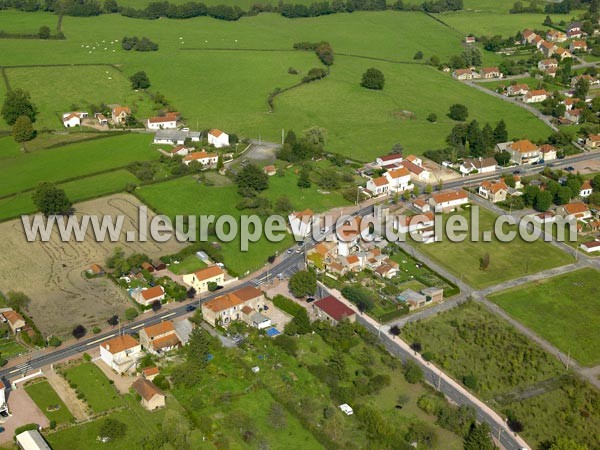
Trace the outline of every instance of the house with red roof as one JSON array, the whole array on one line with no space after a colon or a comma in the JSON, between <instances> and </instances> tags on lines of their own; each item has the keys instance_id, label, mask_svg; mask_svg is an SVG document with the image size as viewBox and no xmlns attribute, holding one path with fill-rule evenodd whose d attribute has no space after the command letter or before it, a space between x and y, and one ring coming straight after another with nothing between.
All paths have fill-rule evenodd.
<instances>
[{"instance_id":1,"label":"house with red roof","mask_svg":"<svg viewBox=\"0 0 600 450\"><path fill-rule=\"evenodd\" d=\"M128 119L132 113L130 108L126 106L115 105L111 111L111 116L112 120L115 125L125 125Z\"/></svg>"},{"instance_id":2,"label":"house with red roof","mask_svg":"<svg viewBox=\"0 0 600 450\"><path fill-rule=\"evenodd\" d=\"M371 178L367 181L366 188L375 198L382 195L388 195L389 191L390 184L388 180L385 176L379 176L381 177Z\"/></svg>"},{"instance_id":3,"label":"house with red roof","mask_svg":"<svg viewBox=\"0 0 600 450\"><path fill-rule=\"evenodd\" d=\"M229 140L229 135L226 133L218 129L211 129L208 134L208 141L209 145L213 145L216 148L228 147L230 145Z\"/></svg>"},{"instance_id":4,"label":"house with red roof","mask_svg":"<svg viewBox=\"0 0 600 450\"><path fill-rule=\"evenodd\" d=\"M297 238L303 238L309 235L312 229L313 225L318 218L310 208L304 209L306 210L295 212L289 213L288 220L292 234Z\"/></svg>"},{"instance_id":5,"label":"house with red roof","mask_svg":"<svg viewBox=\"0 0 600 450\"><path fill-rule=\"evenodd\" d=\"M411 181L411 174L407 168L402 166L397 168L387 171L384 175L387 179L389 183L389 188L390 192L401 192L415 188Z\"/></svg>"},{"instance_id":6,"label":"house with red roof","mask_svg":"<svg viewBox=\"0 0 600 450\"><path fill-rule=\"evenodd\" d=\"M587 45L586 41L582 40L575 40L570 43L569 48L569 49L571 53L582 52L586 52L587 50Z\"/></svg>"},{"instance_id":7,"label":"house with red roof","mask_svg":"<svg viewBox=\"0 0 600 450\"><path fill-rule=\"evenodd\" d=\"M135 368L139 360L143 355L141 344L131 336L126 334L118 336L100 344L100 357L107 365L118 373L124 373Z\"/></svg>"},{"instance_id":8,"label":"house with red roof","mask_svg":"<svg viewBox=\"0 0 600 450\"><path fill-rule=\"evenodd\" d=\"M313 311L318 319L327 321L333 325L337 325L340 321L345 320L352 322L356 321L356 312L338 299L330 295L313 303Z\"/></svg>"},{"instance_id":9,"label":"house with red roof","mask_svg":"<svg viewBox=\"0 0 600 450\"><path fill-rule=\"evenodd\" d=\"M149 306L156 301L161 301L165 299L165 292L162 286L158 285L150 288L140 290L136 292L132 295L135 301L144 306Z\"/></svg>"},{"instance_id":10,"label":"house with red roof","mask_svg":"<svg viewBox=\"0 0 600 450\"><path fill-rule=\"evenodd\" d=\"M542 102L552 95L544 89L540 89L538 90L533 90L528 92L525 96L523 100L526 103L538 103Z\"/></svg>"},{"instance_id":11,"label":"house with red roof","mask_svg":"<svg viewBox=\"0 0 600 450\"><path fill-rule=\"evenodd\" d=\"M403 157L401 153L393 153L387 155L381 156L376 158L375 162L378 166L383 167L388 165L401 163L403 159Z\"/></svg>"},{"instance_id":12,"label":"house with red roof","mask_svg":"<svg viewBox=\"0 0 600 450\"><path fill-rule=\"evenodd\" d=\"M505 201L509 191L509 188L503 179L495 181L490 181L486 180L481 183L478 190L479 195L493 203Z\"/></svg>"},{"instance_id":13,"label":"house with red roof","mask_svg":"<svg viewBox=\"0 0 600 450\"><path fill-rule=\"evenodd\" d=\"M600 241L598 240L594 240L594 241L583 243L580 246L581 249L587 253L597 252L600 251Z\"/></svg>"},{"instance_id":14,"label":"house with red roof","mask_svg":"<svg viewBox=\"0 0 600 450\"><path fill-rule=\"evenodd\" d=\"M182 280L186 285L194 288L198 294L208 291L208 287L210 283L215 283L219 286L223 286L225 273L218 265L213 265L199 270L194 273L183 275Z\"/></svg>"},{"instance_id":15,"label":"house with red roof","mask_svg":"<svg viewBox=\"0 0 600 450\"><path fill-rule=\"evenodd\" d=\"M585 180L580 189L579 197L585 198L589 197L592 193L593 189L590 180Z\"/></svg>"},{"instance_id":16,"label":"house with red roof","mask_svg":"<svg viewBox=\"0 0 600 450\"><path fill-rule=\"evenodd\" d=\"M195 161L201 164L206 167L210 167L216 165L218 161L218 154L214 152L207 152L203 150L202 151L194 152L187 154L183 159L183 164L188 165Z\"/></svg>"},{"instance_id":17,"label":"house with red roof","mask_svg":"<svg viewBox=\"0 0 600 450\"><path fill-rule=\"evenodd\" d=\"M506 95L511 96L519 96L528 94L529 90L529 86L526 84L513 84L515 85L511 85L506 88Z\"/></svg>"},{"instance_id":18,"label":"house with red roof","mask_svg":"<svg viewBox=\"0 0 600 450\"><path fill-rule=\"evenodd\" d=\"M169 112L163 116L152 117L147 119L147 128L151 130L168 129L177 129L177 121L179 116L179 112Z\"/></svg>"},{"instance_id":19,"label":"house with red roof","mask_svg":"<svg viewBox=\"0 0 600 450\"><path fill-rule=\"evenodd\" d=\"M561 216L568 220L574 219L577 220L585 220L591 218L592 214L587 205L580 201L576 201L557 207L556 213Z\"/></svg>"},{"instance_id":20,"label":"house with red roof","mask_svg":"<svg viewBox=\"0 0 600 450\"><path fill-rule=\"evenodd\" d=\"M460 206L469 202L468 193L462 189L457 190L443 191L432 194L429 202L432 208L436 212L445 212L453 210Z\"/></svg>"},{"instance_id":21,"label":"house with red roof","mask_svg":"<svg viewBox=\"0 0 600 450\"><path fill-rule=\"evenodd\" d=\"M600 134L590 134L586 140L585 142L585 146L589 148L599 148L600 146Z\"/></svg>"}]
</instances>

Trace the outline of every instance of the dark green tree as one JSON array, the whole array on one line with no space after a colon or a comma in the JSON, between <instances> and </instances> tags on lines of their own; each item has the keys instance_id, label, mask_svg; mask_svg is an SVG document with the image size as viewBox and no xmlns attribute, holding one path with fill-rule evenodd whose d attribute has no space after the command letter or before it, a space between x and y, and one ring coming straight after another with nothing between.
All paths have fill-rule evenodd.
<instances>
[{"instance_id":1,"label":"dark green tree","mask_svg":"<svg viewBox=\"0 0 600 450\"><path fill-rule=\"evenodd\" d=\"M486 422L479 425L473 423L470 428L469 431L464 439L464 450L495 450L496 448L491 439L489 426Z\"/></svg>"},{"instance_id":2,"label":"dark green tree","mask_svg":"<svg viewBox=\"0 0 600 450\"><path fill-rule=\"evenodd\" d=\"M466 106L461 104L454 104L450 107L449 112L449 117L457 121L464 121L467 119L468 115L468 110Z\"/></svg>"},{"instance_id":3,"label":"dark green tree","mask_svg":"<svg viewBox=\"0 0 600 450\"><path fill-rule=\"evenodd\" d=\"M32 198L38 210L46 216L55 215L67 215L72 213L72 203L67 197L64 190L57 187L52 183L44 182L39 184L34 193Z\"/></svg>"},{"instance_id":4,"label":"dark green tree","mask_svg":"<svg viewBox=\"0 0 600 450\"><path fill-rule=\"evenodd\" d=\"M379 70L375 68L369 68L365 73L364 71L361 82L361 86L369 89L378 90L382 90L385 83L385 79L383 73Z\"/></svg>"},{"instance_id":5,"label":"dark green tree","mask_svg":"<svg viewBox=\"0 0 600 450\"><path fill-rule=\"evenodd\" d=\"M505 142L509 141L508 140L508 132L504 120L500 120L497 124L495 128L493 133L494 141L495 144Z\"/></svg>"},{"instance_id":6,"label":"dark green tree","mask_svg":"<svg viewBox=\"0 0 600 450\"><path fill-rule=\"evenodd\" d=\"M150 83L149 79L147 75L144 71L138 71L129 78L131 82L132 89L146 89L150 87Z\"/></svg>"},{"instance_id":7,"label":"dark green tree","mask_svg":"<svg viewBox=\"0 0 600 450\"><path fill-rule=\"evenodd\" d=\"M202 368L206 366L208 357L211 351L212 344L208 332L201 327L198 326L193 329L186 347L185 348L186 359L188 363L197 368Z\"/></svg>"},{"instance_id":8,"label":"dark green tree","mask_svg":"<svg viewBox=\"0 0 600 450\"><path fill-rule=\"evenodd\" d=\"M587 79L586 79L582 77L577 81L575 86L574 93L575 97L576 97L583 101L585 100L588 93L589 93L590 85Z\"/></svg>"},{"instance_id":9,"label":"dark green tree","mask_svg":"<svg viewBox=\"0 0 600 450\"><path fill-rule=\"evenodd\" d=\"M29 93L21 89L17 89L11 90L7 92L5 98L1 112L2 116L8 125L14 125L18 118L22 116L27 116L31 122L35 122L37 111L36 107L31 101Z\"/></svg>"},{"instance_id":10,"label":"dark green tree","mask_svg":"<svg viewBox=\"0 0 600 450\"><path fill-rule=\"evenodd\" d=\"M47 26L41 26L39 29L38 33L38 37L41 39L48 39L50 36L51 35L51 31L49 27Z\"/></svg>"},{"instance_id":11,"label":"dark green tree","mask_svg":"<svg viewBox=\"0 0 600 450\"><path fill-rule=\"evenodd\" d=\"M422 60L424 56L422 51L417 51L414 56L413 59L416 60Z\"/></svg>"},{"instance_id":12,"label":"dark green tree","mask_svg":"<svg viewBox=\"0 0 600 450\"><path fill-rule=\"evenodd\" d=\"M289 281L289 287L290 291L294 296L298 298L314 294L316 290L317 284L316 276L313 272L305 271L299 271L292 276Z\"/></svg>"},{"instance_id":13,"label":"dark green tree","mask_svg":"<svg viewBox=\"0 0 600 450\"><path fill-rule=\"evenodd\" d=\"M104 419L98 432L98 436L101 438L106 438L111 441L124 437L126 432L127 428L125 424L121 422L111 418Z\"/></svg>"},{"instance_id":14,"label":"dark green tree","mask_svg":"<svg viewBox=\"0 0 600 450\"><path fill-rule=\"evenodd\" d=\"M104 0L103 7L104 12L107 13L114 13L118 12L119 8L116 0Z\"/></svg>"},{"instance_id":15,"label":"dark green tree","mask_svg":"<svg viewBox=\"0 0 600 450\"><path fill-rule=\"evenodd\" d=\"M20 116L13 125L12 130L12 136L16 142L25 142L30 140L34 138L36 134L31 121L28 116Z\"/></svg>"},{"instance_id":16,"label":"dark green tree","mask_svg":"<svg viewBox=\"0 0 600 450\"><path fill-rule=\"evenodd\" d=\"M547 191L540 191L536 196L534 201L533 206L537 211L544 212L548 210L552 204L553 198L552 194Z\"/></svg>"},{"instance_id":17,"label":"dark green tree","mask_svg":"<svg viewBox=\"0 0 600 450\"><path fill-rule=\"evenodd\" d=\"M254 164L246 164L238 173L236 177L236 181L238 188L241 194L247 196L247 193L255 194L268 188L268 177L261 168Z\"/></svg>"},{"instance_id":18,"label":"dark green tree","mask_svg":"<svg viewBox=\"0 0 600 450\"><path fill-rule=\"evenodd\" d=\"M224 165L223 158L221 154L218 155L216 170L217 168L217 171L221 171L224 167Z\"/></svg>"},{"instance_id":19,"label":"dark green tree","mask_svg":"<svg viewBox=\"0 0 600 450\"><path fill-rule=\"evenodd\" d=\"M304 166L301 170L299 174L298 183L297 181L297 186L304 189L309 188L311 187L310 174L310 169L306 166Z\"/></svg>"}]
</instances>

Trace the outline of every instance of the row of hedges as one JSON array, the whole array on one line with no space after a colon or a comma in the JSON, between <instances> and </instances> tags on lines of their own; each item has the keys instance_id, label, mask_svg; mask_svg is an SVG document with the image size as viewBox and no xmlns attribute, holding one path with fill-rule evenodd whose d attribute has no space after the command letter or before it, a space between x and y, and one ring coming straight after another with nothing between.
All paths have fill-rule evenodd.
<instances>
[{"instance_id":1,"label":"row of hedges","mask_svg":"<svg viewBox=\"0 0 600 450\"><path fill-rule=\"evenodd\" d=\"M300 311L305 309L302 306L290 299L282 295L276 295L272 300L274 305L278 308L291 315L295 317Z\"/></svg>"}]
</instances>

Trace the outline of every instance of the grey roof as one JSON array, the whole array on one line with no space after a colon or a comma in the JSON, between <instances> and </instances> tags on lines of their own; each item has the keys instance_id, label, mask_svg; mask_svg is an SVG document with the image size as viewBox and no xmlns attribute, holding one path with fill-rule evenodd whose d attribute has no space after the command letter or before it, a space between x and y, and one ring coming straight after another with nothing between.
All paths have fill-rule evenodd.
<instances>
[{"instance_id":1,"label":"grey roof","mask_svg":"<svg viewBox=\"0 0 600 450\"><path fill-rule=\"evenodd\" d=\"M155 135L155 139L159 139L164 140L164 139L175 140L184 140L187 138L200 138L202 132L192 131L186 131L166 129L167 130L158 130Z\"/></svg>"},{"instance_id":2,"label":"grey roof","mask_svg":"<svg viewBox=\"0 0 600 450\"><path fill-rule=\"evenodd\" d=\"M36 430L29 430L21 433L16 436L16 440L20 447L24 450L51 450L51 448L46 442L40 433Z\"/></svg>"},{"instance_id":3,"label":"grey roof","mask_svg":"<svg viewBox=\"0 0 600 450\"><path fill-rule=\"evenodd\" d=\"M407 289L398 295L397 299L404 302L407 302L411 300L416 301L417 303L426 301L426 297L424 295L417 292L411 289Z\"/></svg>"},{"instance_id":4,"label":"grey roof","mask_svg":"<svg viewBox=\"0 0 600 450\"><path fill-rule=\"evenodd\" d=\"M438 294L441 292L443 292L443 289L438 287L428 287L421 290L421 293L425 295L431 295Z\"/></svg>"},{"instance_id":5,"label":"grey roof","mask_svg":"<svg viewBox=\"0 0 600 450\"><path fill-rule=\"evenodd\" d=\"M259 324L266 321L270 320L269 318L262 314L258 312L255 312L251 317L252 322L256 324Z\"/></svg>"},{"instance_id":6,"label":"grey roof","mask_svg":"<svg viewBox=\"0 0 600 450\"><path fill-rule=\"evenodd\" d=\"M189 340L193 327L192 323L189 320L186 319L182 320L173 322L174 329L176 334L183 345L187 344Z\"/></svg>"}]
</instances>

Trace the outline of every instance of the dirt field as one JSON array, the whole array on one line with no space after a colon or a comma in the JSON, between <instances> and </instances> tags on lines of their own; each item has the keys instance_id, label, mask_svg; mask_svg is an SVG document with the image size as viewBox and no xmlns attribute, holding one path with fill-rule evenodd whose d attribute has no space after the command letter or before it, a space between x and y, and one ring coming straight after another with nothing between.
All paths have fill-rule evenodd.
<instances>
[{"instance_id":1,"label":"dirt field","mask_svg":"<svg viewBox=\"0 0 600 450\"><path fill-rule=\"evenodd\" d=\"M53 334L62 335L69 334L73 327L80 323L88 327L102 323L113 314L121 314L130 304L125 294L106 278L86 279L83 272L94 262L104 266L106 259L116 247L122 247L126 254L144 253L154 260L162 255L177 252L183 245L174 240L165 243L147 242L125 242L125 233L135 228L131 218L137 218L139 202L134 196L120 194L76 204L76 215L91 214L115 216L121 214L125 216L121 242L109 242L97 243L89 234L84 242L61 242L56 232L49 243L26 241L21 221L17 220L0 224L0 251L2 255L0 262L0 291L16 290L25 292L32 300L28 312L44 335Z\"/></svg>"},{"instance_id":2,"label":"dirt field","mask_svg":"<svg viewBox=\"0 0 600 450\"><path fill-rule=\"evenodd\" d=\"M600 172L600 157L599 159L594 159L580 162L572 164L575 170L583 175Z\"/></svg>"}]
</instances>

